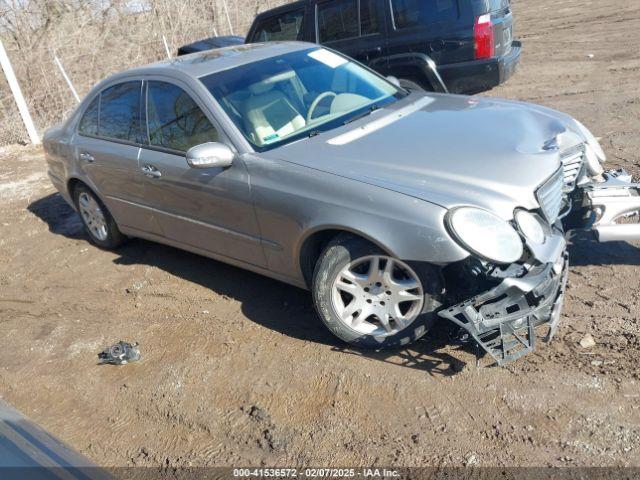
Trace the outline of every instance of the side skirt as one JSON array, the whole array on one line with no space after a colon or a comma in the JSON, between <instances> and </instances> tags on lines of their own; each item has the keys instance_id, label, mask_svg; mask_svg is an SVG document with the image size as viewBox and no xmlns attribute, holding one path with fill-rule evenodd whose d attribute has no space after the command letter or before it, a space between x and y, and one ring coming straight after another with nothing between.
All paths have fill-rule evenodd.
<instances>
[{"instance_id":1,"label":"side skirt","mask_svg":"<svg viewBox=\"0 0 640 480\"><path fill-rule=\"evenodd\" d=\"M304 280L279 274L264 268L222 255L213 253L190 245L186 245L157 235L130 227L119 226L122 233L128 236L139 238L162 244L193 253L243 269L274 279L305 290L309 290L308 289Z\"/></svg>"}]
</instances>

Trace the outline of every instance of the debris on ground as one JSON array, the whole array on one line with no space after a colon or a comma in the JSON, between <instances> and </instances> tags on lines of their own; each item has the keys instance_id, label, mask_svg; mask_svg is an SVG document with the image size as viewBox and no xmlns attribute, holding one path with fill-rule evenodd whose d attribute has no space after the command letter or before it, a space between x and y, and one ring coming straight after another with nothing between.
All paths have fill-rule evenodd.
<instances>
[{"instance_id":1,"label":"debris on ground","mask_svg":"<svg viewBox=\"0 0 640 480\"><path fill-rule=\"evenodd\" d=\"M587 333L579 342L581 347L585 349L586 349L592 348L597 345L593 337L590 333Z\"/></svg>"},{"instance_id":2,"label":"debris on ground","mask_svg":"<svg viewBox=\"0 0 640 480\"><path fill-rule=\"evenodd\" d=\"M134 362L139 360L141 356L138 343L129 343L121 341L107 348L102 352L97 355L100 360L100 363L104 364L123 365Z\"/></svg>"}]
</instances>

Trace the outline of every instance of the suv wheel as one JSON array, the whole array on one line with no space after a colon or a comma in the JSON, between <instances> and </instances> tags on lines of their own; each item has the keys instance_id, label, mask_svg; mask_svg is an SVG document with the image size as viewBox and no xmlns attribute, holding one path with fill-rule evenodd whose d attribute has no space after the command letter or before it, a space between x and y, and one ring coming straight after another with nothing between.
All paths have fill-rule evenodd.
<instances>
[{"instance_id":1,"label":"suv wheel","mask_svg":"<svg viewBox=\"0 0 640 480\"><path fill-rule=\"evenodd\" d=\"M404 88L411 91L424 92L426 91L426 89L414 81L413 80L405 79L400 79L400 85Z\"/></svg>"},{"instance_id":2,"label":"suv wheel","mask_svg":"<svg viewBox=\"0 0 640 480\"><path fill-rule=\"evenodd\" d=\"M427 333L435 318L433 314L438 305L433 296L425 292L425 280L416 270L406 263L389 256L380 249L363 239L345 235L337 238L327 246L316 266L313 279L312 292L316 309L323 323L339 338L354 345L375 349L392 348L412 343Z\"/></svg>"},{"instance_id":3,"label":"suv wheel","mask_svg":"<svg viewBox=\"0 0 640 480\"><path fill-rule=\"evenodd\" d=\"M123 244L126 238L119 230L113 218L107 208L100 200L90 189L83 185L78 185L74 191L74 201L85 228L90 237L91 241L99 247L107 249L114 249Z\"/></svg>"}]
</instances>

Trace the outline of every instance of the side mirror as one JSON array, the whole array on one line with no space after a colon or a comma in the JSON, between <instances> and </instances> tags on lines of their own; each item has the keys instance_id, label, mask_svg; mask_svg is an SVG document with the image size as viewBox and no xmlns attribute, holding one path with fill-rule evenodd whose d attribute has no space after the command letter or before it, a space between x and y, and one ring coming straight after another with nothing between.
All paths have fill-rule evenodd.
<instances>
[{"instance_id":1,"label":"side mirror","mask_svg":"<svg viewBox=\"0 0 640 480\"><path fill-rule=\"evenodd\" d=\"M397 77L393 76L387 76L386 79L392 84L398 88L402 88L401 85L400 81Z\"/></svg>"},{"instance_id":2,"label":"side mirror","mask_svg":"<svg viewBox=\"0 0 640 480\"><path fill-rule=\"evenodd\" d=\"M227 168L232 165L235 155L231 148L224 144L215 142L210 142L195 146L188 150L186 154L186 159L189 166L193 168L205 169L206 168Z\"/></svg>"}]
</instances>

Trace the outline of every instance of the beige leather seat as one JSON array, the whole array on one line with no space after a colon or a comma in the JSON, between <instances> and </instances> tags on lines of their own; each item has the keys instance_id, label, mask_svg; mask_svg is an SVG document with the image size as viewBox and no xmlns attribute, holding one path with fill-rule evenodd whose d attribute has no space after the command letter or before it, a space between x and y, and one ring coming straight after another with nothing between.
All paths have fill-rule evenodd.
<instances>
[{"instance_id":1,"label":"beige leather seat","mask_svg":"<svg viewBox=\"0 0 640 480\"><path fill-rule=\"evenodd\" d=\"M252 137L255 144L261 146L274 142L306 126L306 122L302 115L297 111L286 96L275 88L275 82L271 81L267 83L257 83L250 87L251 96L244 103L244 116L247 130Z\"/></svg>"}]
</instances>

